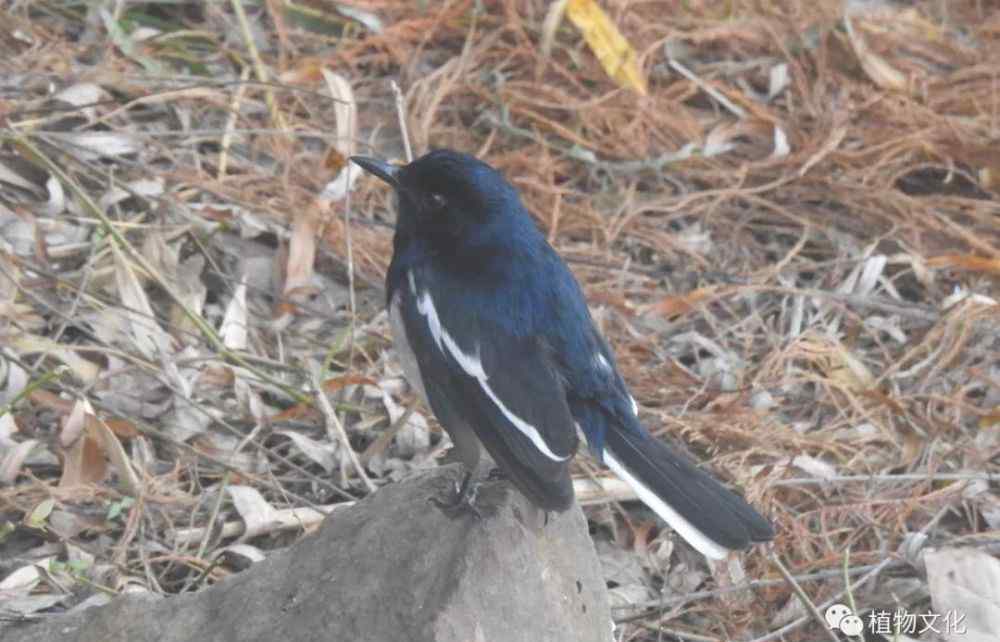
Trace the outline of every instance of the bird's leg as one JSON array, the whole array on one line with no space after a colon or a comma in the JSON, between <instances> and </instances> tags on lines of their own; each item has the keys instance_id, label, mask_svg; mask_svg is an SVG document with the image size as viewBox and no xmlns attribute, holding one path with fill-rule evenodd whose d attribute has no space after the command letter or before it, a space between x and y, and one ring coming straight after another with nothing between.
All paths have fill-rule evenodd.
<instances>
[{"instance_id":1,"label":"bird's leg","mask_svg":"<svg viewBox=\"0 0 1000 642\"><path fill-rule=\"evenodd\" d=\"M480 519L484 516L475 505L475 501L479 486L479 482L474 480L474 471L467 470L458 488L456 497L450 500L443 500L433 496L429 501L439 507L445 514L453 517L465 512L470 512Z\"/></svg>"}]
</instances>

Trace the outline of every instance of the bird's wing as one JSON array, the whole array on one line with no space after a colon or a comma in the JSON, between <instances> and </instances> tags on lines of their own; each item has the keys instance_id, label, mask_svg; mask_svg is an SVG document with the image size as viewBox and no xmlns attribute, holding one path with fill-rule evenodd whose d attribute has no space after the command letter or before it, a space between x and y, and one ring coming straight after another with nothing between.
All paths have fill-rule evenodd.
<instances>
[{"instance_id":1,"label":"bird's wing","mask_svg":"<svg viewBox=\"0 0 1000 642\"><path fill-rule=\"evenodd\" d=\"M443 423L449 414L457 414L472 428L488 452L515 484L541 508L556 510L567 508L574 497L568 469L578 441L574 420L568 406L562 383L543 340L537 337L519 337L461 308L452 297L436 301L433 293L411 279L399 287L400 312L410 347L416 357L429 402Z\"/></svg>"},{"instance_id":2,"label":"bird's wing","mask_svg":"<svg viewBox=\"0 0 1000 642\"><path fill-rule=\"evenodd\" d=\"M614 356L590 319L582 294L572 283L567 273L555 268L549 272L564 285L561 296L550 305L577 319L580 323L551 326L549 341L559 356L559 368L572 414L586 436L591 452L634 489L639 497L699 551L710 557L721 558L730 550L746 548L753 542L771 540L774 531L769 523L743 499L723 486L710 475L647 431L639 421L637 405L617 369Z\"/></svg>"}]
</instances>

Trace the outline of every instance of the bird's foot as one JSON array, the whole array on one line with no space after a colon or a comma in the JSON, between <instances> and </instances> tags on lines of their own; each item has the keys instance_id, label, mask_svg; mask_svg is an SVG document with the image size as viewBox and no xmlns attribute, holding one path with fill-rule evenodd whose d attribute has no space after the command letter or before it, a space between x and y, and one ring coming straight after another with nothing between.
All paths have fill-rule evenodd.
<instances>
[{"instance_id":1,"label":"bird's foot","mask_svg":"<svg viewBox=\"0 0 1000 642\"><path fill-rule=\"evenodd\" d=\"M479 483L473 480L473 472L466 472L461 484L456 487L456 496L450 499L443 499L436 497L431 497L429 501L450 517L457 517L465 513L471 513L481 520L484 516L475 504Z\"/></svg>"},{"instance_id":2,"label":"bird's foot","mask_svg":"<svg viewBox=\"0 0 1000 642\"><path fill-rule=\"evenodd\" d=\"M501 481L509 479L506 474L503 470L498 467L493 467L489 472L486 479L489 481Z\"/></svg>"}]
</instances>

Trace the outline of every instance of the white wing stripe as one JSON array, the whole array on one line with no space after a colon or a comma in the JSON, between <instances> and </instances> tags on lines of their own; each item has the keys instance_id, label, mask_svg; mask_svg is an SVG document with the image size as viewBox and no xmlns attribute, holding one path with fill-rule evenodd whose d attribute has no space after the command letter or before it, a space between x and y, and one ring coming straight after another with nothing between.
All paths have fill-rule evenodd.
<instances>
[{"instance_id":1,"label":"white wing stripe","mask_svg":"<svg viewBox=\"0 0 1000 642\"><path fill-rule=\"evenodd\" d=\"M560 456L551 451L540 434L537 429L509 411L499 398L495 395L485 378L478 380L485 392L498 407L508 420L531 440L535 447L551 460L556 461L565 461L569 459L571 455Z\"/></svg>"},{"instance_id":2,"label":"white wing stripe","mask_svg":"<svg viewBox=\"0 0 1000 642\"><path fill-rule=\"evenodd\" d=\"M605 450L603 454L604 463L621 479L627 483L636 493L640 500L652 509L682 537L697 550L707 557L714 559L722 559L726 557L729 551L711 539L699 530L627 470L613 455L609 450Z\"/></svg>"},{"instance_id":3,"label":"white wing stripe","mask_svg":"<svg viewBox=\"0 0 1000 642\"><path fill-rule=\"evenodd\" d=\"M559 456L550 449L537 429L510 411L496 395L488 383L488 379L478 355L465 353L449 333L442 326L432 299L429 292L425 290L417 300L417 311L426 318L433 338L442 353L446 349L466 373L477 380L485 393L499 409L506 419L527 437L540 452L553 461L567 461L572 455ZM414 284L412 271L409 276L411 288Z\"/></svg>"}]
</instances>

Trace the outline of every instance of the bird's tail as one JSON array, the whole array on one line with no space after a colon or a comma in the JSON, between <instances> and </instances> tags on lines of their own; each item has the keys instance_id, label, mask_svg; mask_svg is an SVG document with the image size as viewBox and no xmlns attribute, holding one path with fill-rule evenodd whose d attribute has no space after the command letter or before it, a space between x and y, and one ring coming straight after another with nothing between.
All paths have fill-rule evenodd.
<instances>
[{"instance_id":1,"label":"bird's tail","mask_svg":"<svg viewBox=\"0 0 1000 642\"><path fill-rule=\"evenodd\" d=\"M610 428L605 437L603 461L614 473L630 485L640 498L690 544L704 555L717 559L724 558L728 551L747 548L751 543L771 540L775 534L769 522L743 499L726 488L708 474L639 427L635 429Z\"/></svg>"}]
</instances>

